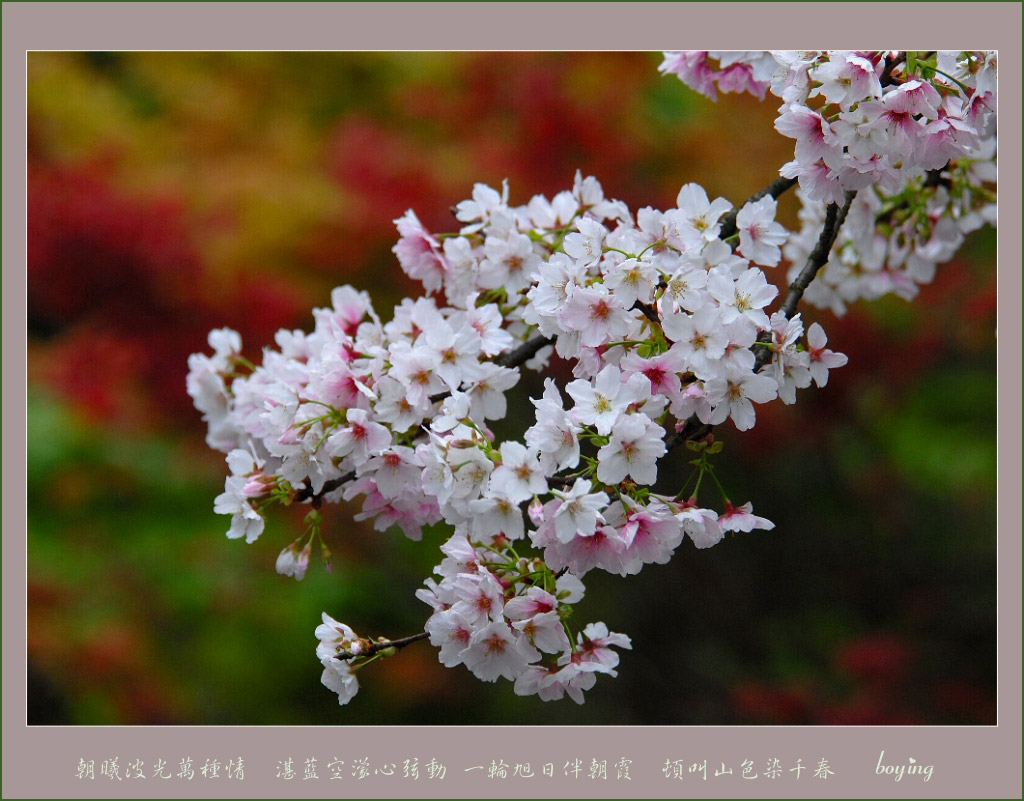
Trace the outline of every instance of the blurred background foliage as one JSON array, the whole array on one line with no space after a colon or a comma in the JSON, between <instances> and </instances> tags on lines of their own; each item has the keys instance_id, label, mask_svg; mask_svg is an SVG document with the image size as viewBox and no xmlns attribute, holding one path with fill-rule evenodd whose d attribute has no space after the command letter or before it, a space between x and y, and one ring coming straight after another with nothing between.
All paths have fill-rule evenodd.
<instances>
[{"instance_id":1,"label":"blurred background foliage","mask_svg":"<svg viewBox=\"0 0 1024 801\"><path fill-rule=\"evenodd\" d=\"M279 327L310 327L312 306L329 305L329 289L344 282L369 291L383 317L402 296L416 292L391 255L394 219L412 207L430 230L455 230L450 210L479 180L497 187L507 176L514 204L569 187L577 167L632 207L671 208L680 185L693 180L737 204L769 182L792 156L792 143L773 132L776 102L727 95L714 104L655 72L660 56L647 53L31 53L28 58L28 722L82 724L995 724L996 516L995 246L992 231L980 231L912 305L893 299L858 306L842 319L804 308L805 321L821 320L833 347L851 358L824 389L802 390L796 407L758 407L758 426L743 436L724 425L718 471L736 503L749 499L777 528L734 537L703 553L684 543L673 561L628 579L591 573L578 615L631 635L635 651L623 654L619 679L601 677L584 706L517 698L506 681L492 686L438 664L434 650L420 644L367 671L359 697L343 709L320 683L313 631L325 609L366 635L404 636L421 629L427 610L412 594L438 560L444 530L427 531L424 547L351 521L353 509L330 508L325 530L336 560L332 576L314 562L301 585L274 573L276 553L301 532L301 509L275 515L255 545L225 539L227 520L211 511L227 468L204 444L204 429L185 392L186 359L216 326L236 327L254 360ZM679 452L658 487L677 487L686 459ZM524 379L509 408L522 410L537 379ZM795 228L796 199L784 196L779 218Z\"/></svg>"}]
</instances>

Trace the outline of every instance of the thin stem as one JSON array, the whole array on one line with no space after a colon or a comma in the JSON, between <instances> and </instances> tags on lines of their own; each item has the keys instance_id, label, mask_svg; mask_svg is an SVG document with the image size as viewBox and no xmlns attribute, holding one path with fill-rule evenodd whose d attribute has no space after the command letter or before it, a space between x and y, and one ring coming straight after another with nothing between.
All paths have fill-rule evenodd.
<instances>
[{"instance_id":1,"label":"thin stem","mask_svg":"<svg viewBox=\"0 0 1024 801\"><path fill-rule=\"evenodd\" d=\"M338 654L333 658L341 660L346 660L356 658L364 660L360 665L365 665L372 658L374 658L382 651L389 648L394 648L399 650L415 642L426 639L430 636L428 632L424 631L413 635L395 640L388 640L372 642L367 650L358 654L342 653Z\"/></svg>"}]
</instances>

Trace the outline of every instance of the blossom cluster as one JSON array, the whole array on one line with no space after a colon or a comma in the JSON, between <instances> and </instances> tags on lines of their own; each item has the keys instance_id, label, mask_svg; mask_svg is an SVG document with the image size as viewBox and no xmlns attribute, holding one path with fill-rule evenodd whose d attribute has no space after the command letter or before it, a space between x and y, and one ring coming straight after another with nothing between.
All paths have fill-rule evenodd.
<instances>
[{"instance_id":1,"label":"blossom cluster","mask_svg":"<svg viewBox=\"0 0 1024 801\"><path fill-rule=\"evenodd\" d=\"M779 133L795 140L795 159L779 169L782 176L799 180L803 229L788 242L785 254L792 265L791 281L814 246L827 203L844 204L846 192L857 192L832 259L806 296L808 303L842 314L849 302L894 293L908 300L934 276L936 265L950 259L969 232L995 220L995 194L988 188L996 183L996 57L994 53L941 51L930 53L864 51L719 53L686 51L666 54L660 70L677 75L688 86L713 98L715 84L723 91L746 91L763 98L767 89L783 100L775 125Z\"/></svg>"},{"instance_id":2,"label":"blossom cluster","mask_svg":"<svg viewBox=\"0 0 1024 801\"><path fill-rule=\"evenodd\" d=\"M610 646L632 648L628 636L609 632L603 623L590 623L569 640L571 605L582 599L585 590L581 581L571 573L554 574L542 559L519 556L510 540L499 534L488 544L471 542L465 534L455 534L440 548L446 557L434 570L441 578L440 584L431 579L416 595L434 609L425 626L432 644L439 648L439 660L449 668L463 663L479 680L494 681L501 676L514 682L516 695L537 695L543 700L561 699L566 693L578 703L583 703L583 692L595 685L597 672L615 676L619 658Z\"/></svg>"},{"instance_id":3,"label":"blossom cluster","mask_svg":"<svg viewBox=\"0 0 1024 801\"><path fill-rule=\"evenodd\" d=\"M328 567L331 557L319 531L321 504L347 500L362 504L355 520L370 520L378 531L396 526L416 541L427 526L444 521L454 533L441 548L444 557L417 596L433 609L424 630L447 667L461 664L481 680L510 679L516 693L581 701L600 673L615 675L619 657L610 647L630 647L629 638L595 622L577 629L571 611L585 593L581 578L594 568L625 576L668 561L687 537L696 548L712 547L728 533L774 528L747 504L733 505L708 459L722 447L708 432L729 420L741 432L756 425L756 404L796 402L797 389L826 385L829 370L845 365L846 357L829 349L824 329L790 310L769 311L779 292L767 274L787 257L799 273L824 224L824 198L803 186L803 230L794 236L776 221L777 201L770 193L736 207L693 183L682 186L672 209L631 209L606 196L598 180L577 173L570 189L512 206L507 183L499 190L480 183L454 210L460 229L449 233L429 232L411 209L397 220L396 260L427 294L403 300L383 323L366 293L346 286L333 290L330 308L315 309L313 332L280 331L258 366L244 359L239 334L224 328L209 335L213 355L192 355L187 389L208 424L207 444L227 454L229 474L214 511L232 516L227 536L252 542L261 535L268 506L310 502L307 531L277 558L277 571L302 579L317 541ZM847 214L822 282L807 297L841 312L843 302L903 289L900 269L916 282L926 280L926 260L946 258L968 223L986 215L925 176L903 178L902 193L844 195L849 170L834 168ZM728 75L704 75L708 55L665 57L682 76L702 75L704 89L786 92L787 131L798 104L820 94L846 114L880 103L911 82L838 94L839 64L861 64L842 55L780 55L739 54L720 61ZM359 688L352 671L377 648L325 614L317 633L324 683L347 702ZM490 425L504 418L522 367L542 371L556 355L571 367L571 381L546 380L522 439L497 442ZM682 442L695 454L692 473L682 487L658 493L659 461ZM930 222L926 242L895 236L878 244L878 226L904 224L922 238L921 214ZM985 180L977 159L944 165L967 185ZM837 157L849 166L862 153L849 139ZM789 83L767 68L788 63ZM799 134L797 164L811 153ZM872 141L883 140L881 124L863 134ZM720 494L720 505L705 502L709 487ZM818 148L816 159L837 163Z\"/></svg>"}]
</instances>

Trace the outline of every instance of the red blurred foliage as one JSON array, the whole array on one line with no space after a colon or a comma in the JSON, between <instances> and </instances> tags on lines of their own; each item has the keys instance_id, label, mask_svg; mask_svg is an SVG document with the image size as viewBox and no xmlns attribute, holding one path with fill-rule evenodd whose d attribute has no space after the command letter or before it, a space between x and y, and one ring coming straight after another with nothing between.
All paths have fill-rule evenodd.
<instances>
[{"instance_id":1,"label":"red blurred foliage","mask_svg":"<svg viewBox=\"0 0 1024 801\"><path fill-rule=\"evenodd\" d=\"M822 675L809 669L783 682L750 680L737 684L731 692L731 706L738 719L744 723L782 725L810 724L819 725L923 725L952 719L969 724L991 724L995 722L996 701L988 692L962 679L940 679L931 687L914 687L914 677L921 675L919 659L911 644L897 635L886 633L871 633L838 642L832 653L833 670Z\"/></svg>"},{"instance_id":2,"label":"red blurred foliage","mask_svg":"<svg viewBox=\"0 0 1024 801\"><path fill-rule=\"evenodd\" d=\"M862 725L922 725L927 723L918 713L905 707L906 701L884 692L879 692L877 688L868 687L857 691L850 697L822 707L816 715L815 723L823 725L841 725L845 726Z\"/></svg>"},{"instance_id":3,"label":"red blurred foliage","mask_svg":"<svg viewBox=\"0 0 1024 801\"><path fill-rule=\"evenodd\" d=\"M627 123L631 109L625 98L637 98L639 88L650 83L651 65L648 53L596 54L568 59L558 53L539 58L532 54L508 53L503 59L481 58L466 69L465 96L441 118L448 120L452 132L461 131L473 154L473 161L484 175L508 176L512 184L523 192L552 194L568 187L577 168L606 181L622 178L645 152L644 143L628 135ZM466 114L466 110L487 109L488 114ZM585 78L585 85L573 85Z\"/></svg>"},{"instance_id":4,"label":"red blurred foliage","mask_svg":"<svg viewBox=\"0 0 1024 801\"><path fill-rule=\"evenodd\" d=\"M913 654L908 644L895 636L885 634L863 637L841 645L835 656L836 664L839 670L848 674L858 681L880 686L894 686L903 681L913 660Z\"/></svg>"},{"instance_id":5,"label":"red blurred foliage","mask_svg":"<svg viewBox=\"0 0 1024 801\"><path fill-rule=\"evenodd\" d=\"M930 695L938 709L946 716L972 724L994 724L997 719L997 710L996 699L982 688L962 679L948 679L939 682L931 688Z\"/></svg>"},{"instance_id":6,"label":"red blurred foliage","mask_svg":"<svg viewBox=\"0 0 1024 801\"><path fill-rule=\"evenodd\" d=\"M415 85L401 90L386 120L378 120L361 113L348 115L337 127L328 150L328 171L343 188L350 203L344 222L332 231L321 231L312 250L321 264L365 259L372 249L395 239L393 220L412 207L429 231L449 231L458 227L448 207L437 200L448 197L452 203L468 197L476 180L497 186L508 177L514 203L526 202L534 193L552 194L570 187L576 169L628 185L637 161L645 152L645 144L623 130L631 109L623 99L635 96L639 87L650 82L650 60L647 54L593 54L567 59L557 54L508 53L500 57L471 57L452 85ZM459 143L454 173L442 166L452 158L450 143ZM574 92L573 83L586 77L586 85Z\"/></svg>"},{"instance_id":7,"label":"red blurred foliage","mask_svg":"<svg viewBox=\"0 0 1024 801\"><path fill-rule=\"evenodd\" d=\"M249 344L264 345L279 327L292 324L310 310L303 296L280 280L265 276L239 278L228 295L217 297L194 242L190 223L180 202L169 198L132 198L115 189L102 167L48 168L30 165L28 187L28 331L33 340L49 342L47 348L35 347L33 370L67 396L82 411L95 417L128 419L155 415L153 422L169 418L192 424L196 415L184 388L188 354L205 349L209 330L227 325L237 328Z\"/></svg>"},{"instance_id":8,"label":"red blurred foliage","mask_svg":"<svg viewBox=\"0 0 1024 801\"><path fill-rule=\"evenodd\" d=\"M780 725L796 725L805 724L811 720L815 702L809 691L801 687L774 687L762 682L747 681L732 689L732 703L735 714L742 720L754 723L768 723Z\"/></svg>"}]
</instances>

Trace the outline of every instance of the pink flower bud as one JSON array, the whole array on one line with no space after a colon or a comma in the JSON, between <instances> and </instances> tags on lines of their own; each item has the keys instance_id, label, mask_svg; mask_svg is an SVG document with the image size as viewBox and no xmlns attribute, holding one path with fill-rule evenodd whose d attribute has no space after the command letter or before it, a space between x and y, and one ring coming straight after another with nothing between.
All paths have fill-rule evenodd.
<instances>
[{"instance_id":1,"label":"pink flower bud","mask_svg":"<svg viewBox=\"0 0 1024 801\"><path fill-rule=\"evenodd\" d=\"M543 505L539 498L535 496L529 505L528 510L528 515L531 521L534 525L539 527L544 520Z\"/></svg>"},{"instance_id":2,"label":"pink flower bud","mask_svg":"<svg viewBox=\"0 0 1024 801\"><path fill-rule=\"evenodd\" d=\"M297 581L302 580L308 567L311 550L311 543L300 550L298 540L281 551L276 562L276 569L279 574L294 577Z\"/></svg>"},{"instance_id":3,"label":"pink flower bud","mask_svg":"<svg viewBox=\"0 0 1024 801\"><path fill-rule=\"evenodd\" d=\"M257 473L248 477L246 484L243 486L242 495L248 498L258 498L267 494L269 490L275 483L274 479L261 473Z\"/></svg>"}]
</instances>

